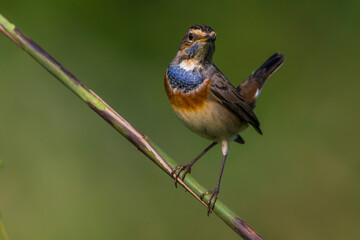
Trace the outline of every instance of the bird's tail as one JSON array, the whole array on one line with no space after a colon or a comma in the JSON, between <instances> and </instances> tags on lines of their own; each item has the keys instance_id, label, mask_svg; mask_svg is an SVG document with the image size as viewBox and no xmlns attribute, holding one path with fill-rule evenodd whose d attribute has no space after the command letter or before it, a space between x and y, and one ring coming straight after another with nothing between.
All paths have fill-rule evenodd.
<instances>
[{"instance_id":1,"label":"bird's tail","mask_svg":"<svg viewBox=\"0 0 360 240\"><path fill-rule=\"evenodd\" d=\"M260 68L252 73L249 78L237 87L237 89L246 102L253 108L255 107L256 100L259 95L262 88L265 82L277 69L281 67L285 59L284 55L280 53L276 53L270 57Z\"/></svg>"}]
</instances>

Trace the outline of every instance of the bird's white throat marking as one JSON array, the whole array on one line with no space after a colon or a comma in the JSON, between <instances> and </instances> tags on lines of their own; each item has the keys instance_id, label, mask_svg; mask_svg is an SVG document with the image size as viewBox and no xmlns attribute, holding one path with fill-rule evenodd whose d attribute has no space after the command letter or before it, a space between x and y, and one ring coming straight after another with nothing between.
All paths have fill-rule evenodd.
<instances>
[{"instance_id":1,"label":"bird's white throat marking","mask_svg":"<svg viewBox=\"0 0 360 240\"><path fill-rule=\"evenodd\" d=\"M195 69L194 68L197 66L195 64L187 61L182 61L179 66L185 70L187 71L191 71Z\"/></svg>"}]
</instances>

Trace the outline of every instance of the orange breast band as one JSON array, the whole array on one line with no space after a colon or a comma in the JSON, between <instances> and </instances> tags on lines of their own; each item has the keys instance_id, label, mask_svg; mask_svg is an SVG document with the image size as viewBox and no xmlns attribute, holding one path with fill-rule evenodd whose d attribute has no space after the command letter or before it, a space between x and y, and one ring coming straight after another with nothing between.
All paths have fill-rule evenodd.
<instances>
[{"instance_id":1,"label":"orange breast band","mask_svg":"<svg viewBox=\"0 0 360 240\"><path fill-rule=\"evenodd\" d=\"M194 111L204 107L209 95L210 80L209 79L205 79L196 89L185 93L183 91L176 89L172 89L169 85L168 80L166 75L165 73L164 82L165 88L167 96L173 108L177 109L182 110Z\"/></svg>"}]
</instances>

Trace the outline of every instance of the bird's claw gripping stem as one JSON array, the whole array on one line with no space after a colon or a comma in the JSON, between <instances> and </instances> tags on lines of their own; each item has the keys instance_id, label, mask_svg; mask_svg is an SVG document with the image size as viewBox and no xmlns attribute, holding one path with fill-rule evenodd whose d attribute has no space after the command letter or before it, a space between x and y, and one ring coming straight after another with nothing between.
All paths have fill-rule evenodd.
<instances>
[{"instance_id":1,"label":"bird's claw gripping stem","mask_svg":"<svg viewBox=\"0 0 360 240\"><path fill-rule=\"evenodd\" d=\"M214 210L215 202L216 202L219 191L219 187L217 187L212 191L207 191L201 194L200 198L202 201L205 196L210 194L210 197L207 203L208 207L208 210L207 215L209 216L210 212Z\"/></svg>"},{"instance_id":2,"label":"bird's claw gripping stem","mask_svg":"<svg viewBox=\"0 0 360 240\"><path fill-rule=\"evenodd\" d=\"M171 172L171 176L172 175L176 174L175 175L174 177L175 187L177 187L178 178L180 177L181 180L185 180L184 179L186 175L186 174L191 172L191 165L189 164L185 164L187 165L180 165L173 168ZM183 170L183 173L181 177L180 176L180 175Z\"/></svg>"}]
</instances>

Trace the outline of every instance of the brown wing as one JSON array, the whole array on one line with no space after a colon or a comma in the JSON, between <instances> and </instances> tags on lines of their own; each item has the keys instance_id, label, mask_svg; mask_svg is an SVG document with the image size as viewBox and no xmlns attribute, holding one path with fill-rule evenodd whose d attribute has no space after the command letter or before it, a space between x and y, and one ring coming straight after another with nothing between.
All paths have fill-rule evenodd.
<instances>
[{"instance_id":1,"label":"brown wing","mask_svg":"<svg viewBox=\"0 0 360 240\"><path fill-rule=\"evenodd\" d=\"M260 124L257 118L252 109L245 101L240 94L223 74L219 70L212 76L211 81L210 90L220 101L221 103L240 118L240 119L250 123L254 127L258 133L262 134L262 131L260 129Z\"/></svg>"}]
</instances>

